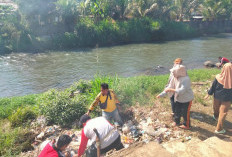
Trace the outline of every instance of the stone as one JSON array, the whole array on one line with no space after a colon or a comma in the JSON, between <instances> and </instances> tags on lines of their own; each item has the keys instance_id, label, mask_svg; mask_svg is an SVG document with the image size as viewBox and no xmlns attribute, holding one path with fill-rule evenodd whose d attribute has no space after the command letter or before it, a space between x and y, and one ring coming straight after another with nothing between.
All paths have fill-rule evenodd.
<instances>
[{"instance_id":1,"label":"stone","mask_svg":"<svg viewBox=\"0 0 232 157\"><path fill-rule=\"evenodd\" d=\"M204 66L209 67L215 67L215 64L211 61L206 61L205 63L204 61Z\"/></svg>"}]
</instances>

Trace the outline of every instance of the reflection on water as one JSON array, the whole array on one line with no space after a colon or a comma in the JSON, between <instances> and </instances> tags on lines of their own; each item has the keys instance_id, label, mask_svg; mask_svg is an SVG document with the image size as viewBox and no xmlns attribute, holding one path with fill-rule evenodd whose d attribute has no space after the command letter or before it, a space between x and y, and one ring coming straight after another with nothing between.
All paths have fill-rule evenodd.
<instances>
[{"instance_id":1,"label":"reflection on water","mask_svg":"<svg viewBox=\"0 0 232 157\"><path fill-rule=\"evenodd\" d=\"M82 51L54 52L32 54L24 53L15 53L8 55L0 56L0 97L23 95L42 92L52 88L62 88L67 87L80 79L90 79L97 73L101 73L114 75L116 73L120 76L126 77L143 74L148 70L154 70L157 65L161 65L165 68L159 69L156 74L168 72L168 70L172 65L173 60L178 57L183 58L185 64L189 69L194 68L199 68L203 67L203 62L207 60L211 60L216 62L218 55L232 58L231 48L232 38L232 34L221 34L213 37L203 37L189 40L173 41L164 43L146 44L135 44L86 50Z\"/></svg>"}]
</instances>

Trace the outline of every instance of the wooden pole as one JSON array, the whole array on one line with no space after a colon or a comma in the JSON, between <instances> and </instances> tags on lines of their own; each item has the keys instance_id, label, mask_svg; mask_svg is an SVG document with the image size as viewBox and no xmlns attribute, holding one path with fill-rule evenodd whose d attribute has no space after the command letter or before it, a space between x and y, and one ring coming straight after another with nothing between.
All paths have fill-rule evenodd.
<instances>
[{"instance_id":1,"label":"wooden pole","mask_svg":"<svg viewBox=\"0 0 232 157\"><path fill-rule=\"evenodd\" d=\"M97 153L97 157L100 157L100 137L98 132L96 128L93 129L93 130L96 134L96 139Z\"/></svg>"}]
</instances>

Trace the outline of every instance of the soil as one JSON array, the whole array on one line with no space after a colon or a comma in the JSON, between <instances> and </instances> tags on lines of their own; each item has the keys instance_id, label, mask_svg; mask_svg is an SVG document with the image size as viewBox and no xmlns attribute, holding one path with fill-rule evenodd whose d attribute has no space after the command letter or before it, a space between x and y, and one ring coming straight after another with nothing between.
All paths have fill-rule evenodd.
<instances>
[{"instance_id":1,"label":"soil","mask_svg":"<svg viewBox=\"0 0 232 157\"><path fill-rule=\"evenodd\" d=\"M212 117L213 113L213 97L209 97L208 99L204 99L211 84L211 82L202 83L193 83L192 88L195 94L195 98L192 105L190 118L191 122L191 130L184 130L177 127L172 126L173 121L171 113L171 106L168 98L161 99L159 100L155 100L153 105L148 107L131 107L128 112L133 114L133 118L130 113L130 116L132 119L141 119L149 117L155 122L158 118L160 122L165 124L167 128L169 128L172 132L176 132L181 131L180 139L184 139L190 136L192 140L194 139L198 139L202 141L214 136L224 140L228 140L232 141L232 108L231 106L228 113L224 124L224 128L227 132L223 135L219 135L214 133L217 123ZM155 142L149 142L148 145L140 143L134 144L128 148L108 155L113 156L122 156L128 154L125 156L141 156L137 153L142 152L148 150L156 154L151 148L155 149L158 148L153 145L149 144ZM163 140L162 143L169 141L170 139L166 140ZM158 147L161 152L163 148ZM167 154L168 157L173 155Z\"/></svg>"}]
</instances>

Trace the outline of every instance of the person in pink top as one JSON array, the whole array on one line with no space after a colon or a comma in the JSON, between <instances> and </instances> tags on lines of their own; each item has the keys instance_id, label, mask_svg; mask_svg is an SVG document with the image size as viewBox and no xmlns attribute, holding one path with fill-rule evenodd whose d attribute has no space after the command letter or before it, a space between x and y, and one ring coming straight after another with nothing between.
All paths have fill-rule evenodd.
<instances>
[{"instance_id":1,"label":"person in pink top","mask_svg":"<svg viewBox=\"0 0 232 157\"><path fill-rule=\"evenodd\" d=\"M223 65L230 62L227 58L219 56L218 58L220 63L220 66L218 67L222 67L222 65Z\"/></svg>"},{"instance_id":2,"label":"person in pink top","mask_svg":"<svg viewBox=\"0 0 232 157\"><path fill-rule=\"evenodd\" d=\"M58 140L56 144L54 143L48 143L41 152L38 157L66 157L62 152L67 148L70 143L71 143L72 139L70 136L66 135L61 135Z\"/></svg>"}]
</instances>

